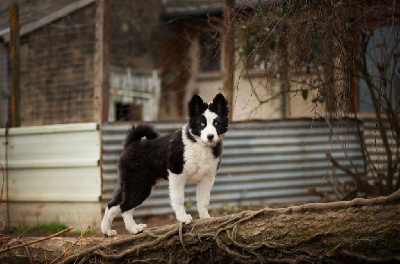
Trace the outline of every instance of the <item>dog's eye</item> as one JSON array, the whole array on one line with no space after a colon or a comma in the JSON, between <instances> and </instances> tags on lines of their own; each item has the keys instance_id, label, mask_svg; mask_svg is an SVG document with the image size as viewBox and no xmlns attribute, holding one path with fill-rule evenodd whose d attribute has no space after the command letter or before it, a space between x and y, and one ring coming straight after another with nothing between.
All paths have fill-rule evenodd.
<instances>
[{"instance_id":1,"label":"dog's eye","mask_svg":"<svg viewBox=\"0 0 400 264\"><path fill-rule=\"evenodd\" d=\"M205 127L207 125L203 122L202 121L200 125L202 126L200 127Z\"/></svg>"},{"instance_id":2,"label":"dog's eye","mask_svg":"<svg viewBox=\"0 0 400 264\"><path fill-rule=\"evenodd\" d=\"M216 126L218 125L218 121L214 121L213 125Z\"/></svg>"}]
</instances>

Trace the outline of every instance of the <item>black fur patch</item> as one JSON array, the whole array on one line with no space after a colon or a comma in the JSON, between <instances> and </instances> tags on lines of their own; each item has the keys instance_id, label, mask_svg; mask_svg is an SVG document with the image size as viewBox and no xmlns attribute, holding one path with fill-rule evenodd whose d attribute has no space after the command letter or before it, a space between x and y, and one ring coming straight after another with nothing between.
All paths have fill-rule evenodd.
<instances>
[{"instance_id":1,"label":"black fur patch","mask_svg":"<svg viewBox=\"0 0 400 264\"><path fill-rule=\"evenodd\" d=\"M204 128L205 127L201 125L203 124L207 125L207 121L204 115L201 114L200 116L194 117L189 120L189 126L191 130L191 132L195 135L200 136L201 134L201 132Z\"/></svg>"},{"instance_id":2,"label":"black fur patch","mask_svg":"<svg viewBox=\"0 0 400 264\"><path fill-rule=\"evenodd\" d=\"M204 127L201 126L202 123L207 124L206 119L203 114L207 109L208 105L204 103L200 96L196 95L194 95L188 104L189 122L189 126L191 130L191 132L195 135L200 136L201 131Z\"/></svg>"},{"instance_id":3,"label":"black fur patch","mask_svg":"<svg viewBox=\"0 0 400 264\"><path fill-rule=\"evenodd\" d=\"M135 141L140 141L142 137L146 137L147 140L154 139L160 136L155 132L152 126L141 124L136 127L133 124L132 126L128 131L126 137L125 144L124 142L124 147L128 146L131 143Z\"/></svg>"},{"instance_id":4,"label":"black fur patch","mask_svg":"<svg viewBox=\"0 0 400 264\"><path fill-rule=\"evenodd\" d=\"M213 99L213 103L209 104L208 109L212 112L216 113L219 116L213 121L216 121L216 125L213 126L217 129L216 130L218 135L225 133L228 131L228 125L229 121L228 116L229 111L228 107L228 103L222 94L217 94L217 96Z\"/></svg>"},{"instance_id":5,"label":"black fur patch","mask_svg":"<svg viewBox=\"0 0 400 264\"><path fill-rule=\"evenodd\" d=\"M213 101L208 107L209 110L217 114L217 115L227 117L229 112L228 103L224 96L223 95L219 93L220 94L217 94L213 100Z\"/></svg>"},{"instance_id":6,"label":"black fur patch","mask_svg":"<svg viewBox=\"0 0 400 264\"><path fill-rule=\"evenodd\" d=\"M121 189L118 189L114 195L113 199L108 203L108 207L109 209L114 206L116 206L120 204L122 200L122 196Z\"/></svg>"},{"instance_id":7,"label":"black fur patch","mask_svg":"<svg viewBox=\"0 0 400 264\"><path fill-rule=\"evenodd\" d=\"M217 134L220 135L226 133L228 130L228 118L223 116L218 116L218 117L214 119L214 126L216 129Z\"/></svg>"},{"instance_id":8,"label":"black fur patch","mask_svg":"<svg viewBox=\"0 0 400 264\"><path fill-rule=\"evenodd\" d=\"M215 146L211 147L213 155L214 155L214 158L217 158L221 156L222 152L222 143L220 142L218 142Z\"/></svg>"},{"instance_id":9,"label":"black fur patch","mask_svg":"<svg viewBox=\"0 0 400 264\"><path fill-rule=\"evenodd\" d=\"M186 132L185 130L187 138L191 141L193 142L197 142L196 141L195 139L189 131L189 129L190 128L186 127Z\"/></svg>"},{"instance_id":10,"label":"black fur patch","mask_svg":"<svg viewBox=\"0 0 400 264\"><path fill-rule=\"evenodd\" d=\"M184 151L184 145L182 139L182 130L178 130L172 134L171 138L169 142L168 153L168 163L167 168L173 173L178 174L182 173L184 165L184 161L183 157Z\"/></svg>"},{"instance_id":11,"label":"black fur patch","mask_svg":"<svg viewBox=\"0 0 400 264\"><path fill-rule=\"evenodd\" d=\"M190 101L189 100L188 107L189 119L197 117L203 113L207 108L209 106L205 103L203 101L200 96L196 95L194 95Z\"/></svg>"},{"instance_id":12,"label":"black fur patch","mask_svg":"<svg viewBox=\"0 0 400 264\"><path fill-rule=\"evenodd\" d=\"M140 141L140 137L152 138L156 134L150 126L142 126L137 128L132 127L131 131L128 132L128 137L135 140L131 140L126 146L119 159L119 165L120 186L114 198L107 206L111 207L119 204L122 212L129 210L136 207L149 197L152 189L159 178L168 179L167 162L167 158L168 144L171 136L158 137L153 139ZM138 135L134 137L131 135Z\"/></svg>"}]
</instances>

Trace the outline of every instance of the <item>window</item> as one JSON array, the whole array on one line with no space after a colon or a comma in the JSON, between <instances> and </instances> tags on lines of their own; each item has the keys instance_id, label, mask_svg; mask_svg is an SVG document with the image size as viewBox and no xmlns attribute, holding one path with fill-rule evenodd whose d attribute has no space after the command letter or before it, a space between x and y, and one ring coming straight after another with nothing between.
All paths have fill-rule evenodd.
<instances>
[{"instance_id":1,"label":"window","mask_svg":"<svg viewBox=\"0 0 400 264\"><path fill-rule=\"evenodd\" d=\"M372 79L371 86L372 90L384 109L388 108L388 103L394 109L400 109L400 61L394 59L399 57L397 53L400 49L400 27L380 27L373 30L373 34L369 40L366 52L366 60L369 77ZM359 85L358 93L359 103L359 111L366 112L375 112L374 107L367 83L363 78L359 78ZM386 69L381 66L383 65L387 65Z\"/></svg>"},{"instance_id":2,"label":"window","mask_svg":"<svg viewBox=\"0 0 400 264\"><path fill-rule=\"evenodd\" d=\"M298 36L295 42L295 52L294 65L297 73L311 73L312 69L314 69L322 63L323 56L322 45L322 41L321 32L317 31L310 31L303 35ZM324 64L331 63L333 68L333 61L324 61ZM326 60L329 58L324 58Z\"/></svg>"},{"instance_id":3,"label":"window","mask_svg":"<svg viewBox=\"0 0 400 264\"><path fill-rule=\"evenodd\" d=\"M200 56L200 71L205 72L213 72L220 71L221 67L221 50L219 41L219 37L220 37L218 33L205 32L205 33L200 34L199 38Z\"/></svg>"},{"instance_id":4,"label":"window","mask_svg":"<svg viewBox=\"0 0 400 264\"><path fill-rule=\"evenodd\" d=\"M247 55L246 66L247 68L253 70L261 70L259 71L269 70L271 66L272 52L270 45L260 45L258 46L250 44L247 46L252 48L247 51Z\"/></svg>"},{"instance_id":5,"label":"window","mask_svg":"<svg viewBox=\"0 0 400 264\"><path fill-rule=\"evenodd\" d=\"M142 116L143 108L141 105L129 104L120 103L116 103L115 114L115 121L139 121L143 120Z\"/></svg>"},{"instance_id":6,"label":"window","mask_svg":"<svg viewBox=\"0 0 400 264\"><path fill-rule=\"evenodd\" d=\"M250 20L248 24L243 25L243 29L239 34L239 54L245 65L246 69L251 70L251 73L260 74L266 74L271 68L271 66L277 63L276 48L277 50L276 39L280 36L271 27L273 22L267 18L262 10L259 11L255 19Z\"/></svg>"}]
</instances>

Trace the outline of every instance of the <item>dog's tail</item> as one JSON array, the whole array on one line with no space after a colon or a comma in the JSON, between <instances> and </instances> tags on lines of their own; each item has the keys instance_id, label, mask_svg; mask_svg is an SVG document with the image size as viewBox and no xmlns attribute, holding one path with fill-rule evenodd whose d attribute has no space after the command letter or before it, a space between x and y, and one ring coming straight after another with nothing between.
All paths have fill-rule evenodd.
<instances>
[{"instance_id":1,"label":"dog's tail","mask_svg":"<svg viewBox=\"0 0 400 264\"><path fill-rule=\"evenodd\" d=\"M140 124L141 125L136 126L136 128L133 124L132 127L128 130L126 138L124 145L126 147L133 142L138 141L140 141L144 136L148 140L154 139L160 136L154 130L152 126Z\"/></svg>"}]
</instances>

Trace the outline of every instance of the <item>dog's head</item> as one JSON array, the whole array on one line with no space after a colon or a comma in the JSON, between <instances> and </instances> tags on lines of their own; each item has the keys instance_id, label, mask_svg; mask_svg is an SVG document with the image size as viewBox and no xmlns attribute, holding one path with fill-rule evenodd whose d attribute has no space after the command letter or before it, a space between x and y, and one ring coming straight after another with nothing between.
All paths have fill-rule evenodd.
<instances>
[{"instance_id":1,"label":"dog's head","mask_svg":"<svg viewBox=\"0 0 400 264\"><path fill-rule=\"evenodd\" d=\"M217 94L211 103L208 104L204 103L201 97L197 95L194 95L188 104L189 122L189 131L193 136L197 142L208 145L212 146L216 144L221 140L222 140L225 134L228 130L228 115L229 111L228 106L228 102L222 94Z\"/></svg>"}]
</instances>

